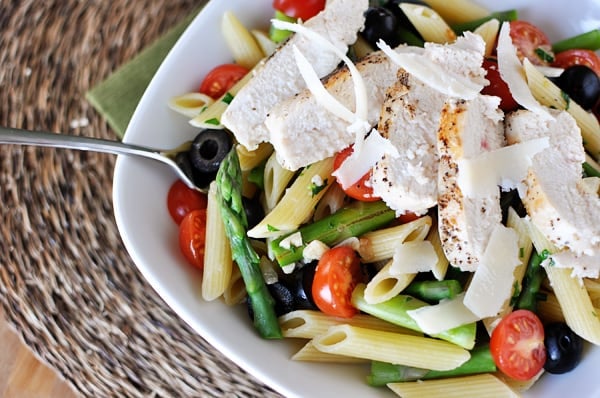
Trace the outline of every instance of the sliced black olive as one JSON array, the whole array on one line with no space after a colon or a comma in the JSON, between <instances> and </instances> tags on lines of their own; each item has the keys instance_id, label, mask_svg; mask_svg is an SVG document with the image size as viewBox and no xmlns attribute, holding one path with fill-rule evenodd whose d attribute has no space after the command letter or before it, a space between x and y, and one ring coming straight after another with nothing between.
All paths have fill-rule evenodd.
<instances>
[{"instance_id":1,"label":"sliced black olive","mask_svg":"<svg viewBox=\"0 0 600 398\"><path fill-rule=\"evenodd\" d=\"M583 349L583 340L577 335L564 323L559 322L549 324L545 326L545 335L544 342L546 350L546 361L544 367L549 373L560 374L568 372L576 367L581 360Z\"/></svg>"},{"instance_id":2,"label":"sliced black olive","mask_svg":"<svg viewBox=\"0 0 600 398\"><path fill-rule=\"evenodd\" d=\"M363 30L361 33L363 37L371 46L376 47L376 43L381 39L393 48L400 43L397 36L398 24L396 16L388 9L383 7L369 7L365 13L365 25Z\"/></svg>"},{"instance_id":3,"label":"sliced black olive","mask_svg":"<svg viewBox=\"0 0 600 398\"><path fill-rule=\"evenodd\" d=\"M570 98L585 109L589 110L593 108L600 98L600 79L596 73L589 67L582 65L574 65L564 70L558 78L552 79Z\"/></svg>"},{"instance_id":4,"label":"sliced black olive","mask_svg":"<svg viewBox=\"0 0 600 398\"><path fill-rule=\"evenodd\" d=\"M388 0L383 6L388 9L396 16L398 25L399 26L409 30L420 37L419 33L404 13L400 7L400 3L409 3L418 5L427 6L425 2L417 0Z\"/></svg>"},{"instance_id":5,"label":"sliced black olive","mask_svg":"<svg viewBox=\"0 0 600 398\"><path fill-rule=\"evenodd\" d=\"M252 228L260 222L265 216L264 210L257 197L251 199L244 197L242 198L243 206L245 211L248 224L248 229Z\"/></svg>"},{"instance_id":6,"label":"sliced black olive","mask_svg":"<svg viewBox=\"0 0 600 398\"><path fill-rule=\"evenodd\" d=\"M312 262L294 270L291 274L285 275L282 282L288 287L294 298L294 309L303 309L316 310L318 309L312 298L312 283L314 278L314 274L317 262Z\"/></svg>"},{"instance_id":7,"label":"sliced black olive","mask_svg":"<svg viewBox=\"0 0 600 398\"><path fill-rule=\"evenodd\" d=\"M229 152L233 143L231 137L227 131L222 129L207 129L200 132L196 137L193 142L189 152L190 161L196 170L201 173L206 174L216 173L222 161Z\"/></svg>"}]
</instances>

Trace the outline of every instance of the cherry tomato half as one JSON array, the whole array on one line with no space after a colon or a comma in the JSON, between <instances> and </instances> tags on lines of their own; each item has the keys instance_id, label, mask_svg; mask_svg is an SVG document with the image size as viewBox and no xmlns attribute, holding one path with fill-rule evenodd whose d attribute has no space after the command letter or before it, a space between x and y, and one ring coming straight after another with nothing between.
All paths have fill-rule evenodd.
<instances>
[{"instance_id":1,"label":"cherry tomato half","mask_svg":"<svg viewBox=\"0 0 600 398\"><path fill-rule=\"evenodd\" d=\"M565 69L574 65L582 65L590 67L592 69L600 76L600 58L594 51L583 49L569 49L556 54L554 59L553 66L559 67Z\"/></svg>"},{"instance_id":2,"label":"cherry tomato half","mask_svg":"<svg viewBox=\"0 0 600 398\"><path fill-rule=\"evenodd\" d=\"M361 201L370 202L379 200L380 198L374 195L372 186L369 181L373 172L370 172L366 174L359 180L351 186L345 189L344 192L350 197ZM347 157L353 153L352 147L350 146L338 153L334 160L334 170L338 169Z\"/></svg>"},{"instance_id":3,"label":"cherry tomato half","mask_svg":"<svg viewBox=\"0 0 600 398\"><path fill-rule=\"evenodd\" d=\"M486 79L490 81L489 85L483 88L482 94L497 96L501 98L500 108L506 112L514 110L520 106L518 104L514 99L507 84L501 77L498 68L497 61L492 59L484 59L483 66L486 71Z\"/></svg>"},{"instance_id":4,"label":"cherry tomato half","mask_svg":"<svg viewBox=\"0 0 600 398\"><path fill-rule=\"evenodd\" d=\"M490 350L496 364L503 373L516 380L529 380L540 372L544 365L546 358L546 352L544 344L544 329L539 317L529 310L517 310L503 318L492 333L490 343Z\"/></svg>"},{"instance_id":5,"label":"cherry tomato half","mask_svg":"<svg viewBox=\"0 0 600 398\"><path fill-rule=\"evenodd\" d=\"M207 214L206 209L201 209L199 210L193 210L184 217L179 227L179 244L181 252L189 263L194 266L202 269L204 264L204 259L206 235L206 222Z\"/></svg>"},{"instance_id":6,"label":"cherry tomato half","mask_svg":"<svg viewBox=\"0 0 600 398\"><path fill-rule=\"evenodd\" d=\"M552 55L551 43L545 33L537 27L529 22L517 20L510 22L510 35L514 45L517 49L517 53L520 58L527 57L534 65L548 65L550 61L541 56L543 54L547 54Z\"/></svg>"},{"instance_id":7,"label":"cherry tomato half","mask_svg":"<svg viewBox=\"0 0 600 398\"><path fill-rule=\"evenodd\" d=\"M319 13L319 12L325 8L325 0L273 0L273 8L281 12L290 17L299 18L305 21Z\"/></svg>"},{"instance_id":8,"label":"cherry tomato half","mask_svg":"<svg viewBox=\"0 0 600 398\"><path fill-rule=\"evenodd\" d=\"M248 73L248 69L242 66L235 64L223 64L214 68L206 75L199 88L199 92L209 96L214 99L217 99L224 95L232 86L240 80Z\"/></svg>"},{"instance_id":9,"label":"cherry tomato half","mask_svg":"<svg viewBox=\"0 0 600 398\"><path fill-rule=\"evenodd\" d=\"M167 195L167 204L168 210L173 220L179 225L183 219L191 210L206 209L207 205L207 199L206 195L196 190L190 188L180 180L176 180L171 186Z\"/></svg>"},{"instance_id":10,"label":"cherry tomato half","mask_svg":"<svg viewBox=\"0 0 600 398\"><path fill-rule=\"evenodd\" d=\"M352 292L358 283L362 282L363 276L358 256L352 248L345 246L340 246L329 250L321 257L315 270L312 288L312 294L313 300L317 307L323 312L330 315L349 318L355 315L358 311L351 303Z\"/></svg>"}]
</instances>

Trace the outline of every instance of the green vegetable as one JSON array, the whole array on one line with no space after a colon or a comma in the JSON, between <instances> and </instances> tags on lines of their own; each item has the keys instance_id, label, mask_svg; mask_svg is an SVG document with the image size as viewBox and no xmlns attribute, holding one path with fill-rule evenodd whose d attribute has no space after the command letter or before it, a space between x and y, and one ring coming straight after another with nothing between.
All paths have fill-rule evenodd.
<instances>
[{"instance_id":1,"label":"green vegetable","mask_svg":"<svg viewBox=\"0 0 600 398\"><path fill-rule=\"evenodd\" d=\"M407 286L403 293L420 299L426 302L431 303L438 302L444 299L451 299L462 292L462 287L459 281L449 279L440 281L434 280L426 280L414 281Z\"/></svg>"},{"instance_id":2,"label":"green vegetable","mask_svg":"<svg viewBox=\"0 0 600 398\"><path fill-rule=\"evenodd\" d=\"M566 39L565 39L553 44L552 47L553 51L556 53L571 49L586 49L594 51L600 49L600 29L595 29Z\"/></svg>"},{"instance_id":3,"label":"green vegetable","mask_svg":"<svg viewBox=\"0 0 600 398\"><path fill-rule=\"evenodd\" d=\"M539 292L543 281L546 276L545 272L541 264L550 254L548 251L544 251L539 254L535 251L530 257L522 283L521 293L514 308L527 309L536 313L537 301L546 298Z\"/></svg>"},{"instance_id":4,"label":"green vegetable","mask_svg":"<svg viewBox=\"0 0 600 398\"><path fill-rule=\"evenodd\" d=\"M281 267L303 259L303 250L310 241L318 240L330 246L338 243L347 238L358 236L386 225L395 218L395 212L386 206L383 201L376 202L356 202L352 205L341 209L335 213L316 222L302 227L298 230L302 237L303 246L298 247L284 248L280 246L281 241L293 233L280 237L270 242L270 248Z\"/></svg>"},{"instance_id":5,"label":"green vegetable","mask_svg":"<svg viewBox=\"0 0 600 398\"><path fill-rule=\"evenodd\" d=\"M497 368L489 350L489 344L472 349L470 359L457 368L447 371L440 371L430 370L401 365L396 365L377 361L373 361L371 365L371 373L367 377L368 384L372 386L384 386L388 383L431 379L453 377L477 374L491 372L495 372Z\"/></svg>"},{"instance_id":6,"label":"green vegetable","mask_svg":"<svg viewBox=\"0 0 600 398\"><path fill-rule=\"evenodd\" d=\"M364 312L397 325L416 331L422 331L407 311L414 310L423 307L428 306L428 304L420 300L410 296L402 294L382 303L374 304L367 303L364 297L365 284L359 284L352 293L352 303L355 307ZM475 343L476 327L476 323L474 322L454 328L431 336L454 343L466 349L472 349Z\"/></svg>"},{"instance_id":7,"label":"green vegetable","mask_svg":"<svg viewBox=\"0 0 600 398\"><path fill-rule=\"evenodd\" d=\"M583 167L584 177L600 177L600 170L598 170L588 162L583 162Z\"/></svg>"},{"instance_id":8,"label":"green vegetable","mask_svg":"<svg viewBox=\"0 0 600 398\"><path fill-rule=\"evenodd\" d=\"M266 164L266 160L251 170L250 171L247 178L249 182L253 183L259 188L264 191L264 172Z\"/></svg>"},{"instance_id":9,"label":"green vegetable","mask_svg":"<svg viewBox=\"0 0 600 398\"><path fill-rule=\"evenodd\" d=\"M242 182L241 171L236 150L233 148L221 163L216 179L217 185L217 197L219 201L221 214L232 251L232 255L240 270L250 300L254 315L254 326L263 338L282 338L282 334L274 308L275 301L270 294L263 278L259 265L259 258L246 234L247 221L242 202L241 188Z\"/></svg>"},{"instance_id":10,"label":"green vegetable","mask_svg":"<svg viewBox=\"0 0 600 398\"><path fill-rule=\"evenodd\" d=\"M287 39L291 35L292 31L278 29L273 26L271 26L269 30L269 36L272 41L276 43L279 43ZM275 10L274 19L293 23L297 21L297 19L286 15L280 11Z\"/></svg>"},{"instance_id":11,"label":"green vegetable","mask_svg":"<svg viewBox=\"0 0 600 398\"><path fill-rule=\"evenodd\" d=\"M497 19L502 25L502 22L509 22L518 19L518 12L514 9L509 10L505 11L494 12L487 16L476 20L454 25L453 24L452 29L459 35L466 31L472 31L484 23L492 19Z\"/></svg>"}]
</instances>

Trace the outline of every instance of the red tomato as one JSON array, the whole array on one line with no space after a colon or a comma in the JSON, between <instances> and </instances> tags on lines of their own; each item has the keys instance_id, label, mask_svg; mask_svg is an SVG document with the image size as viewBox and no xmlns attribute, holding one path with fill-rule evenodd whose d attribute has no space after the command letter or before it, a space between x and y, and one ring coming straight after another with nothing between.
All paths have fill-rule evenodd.
<instances>
[{"instance_id":1,"label":"red tomato","mask_svg":"<svg viewBox=\"0 0 600 398\"><path fill-rule=\"evenodd\" d=\"M414 213L410 212L406 212L398 217L397 219L400 224L405 224L416 220L421 217L420 216Z\"/></svg>"},{"instance_id":2,"label":"red tomato","mask_svg":"<svg viewBox=\"0 0 600 398\"><path fill-rule=\"evenodd\" d=\"M236 64L223 64L216 67L207 74L201 84L198 92L205 94L214 99L217 99L224 95L232 86L240 80L248 73L248 69Z\"/></svg>"},{"instance_id":3,"label":"red tomato","mask_svg":"<svg viewBox=\"0 0 600 398\"><path fill-rule=\"evenodd\" d=\"M538 52L541 52L552 55L551 44L545 33L534 25L525 21L512 21L510 24L510 35L514 44L517 49L517 53L521 59L525 57L529 59L533 64L540 65L548 65L550 61L542 59L542 58Z\"/></svg>"},{"instance_id":4,"label":"red tomato","mask_svg":"<svg viewBox=\"0 0 600 398\"><path fill-rule=\"evenodd\" d=\"M553 65L554 66L562 68L567 68L574 65L582 65L590 67L592 69L600 76L600 58L594 51L583 49L569 49L556 54Z\"/></svg>"},{"instance_id":5,"label":"red tomato","mask_svg":"<svg viewBox=\"0 0 600 398\"><path fill-rule=\"evenodd\" d=\"M281 12L290 17L299 18L305 21L319 13L319 12L325 8L325 0L273 0L273 8Z\"/></svg>"},{"instance_id":6,"label":"red tomato","mask_svg":"<svg viewBox=\"0 0 600 398\"><path fill-rule=\"evenodd\" d=\"M362 281L363 276L358 256L351 247L341 246L329 250L321 257L315 270L312 288L312 293L313 299L317 307L323 312L330 315L349 318L355 315L359 311L351 304L351 299L352 293L357 284Z\"/></svg>"},{"instance_id":7,"label":"red tomato","mask_svg":"<svg viewBox=\"0 0 600 398\"><path fill-rule=\"evenodd\" d=\"M358 200L368 202L380 200L380 198L374 195L372 187L369 182L372 172L368 172L358 181L351 186L344 190L347 195ZM350 146L338 153L334 160L334 170L338 169L347 157L353 153L352 147Z\"/></svg>"},{"instance_id":8,"label":"red tomato","mask_svg":"<svg viewBox=\"0 0 600 398\"><path fill-rule=\"evenodd\" d=\"M544 344L544 329L539 317L529 310L517 310L504 317L492 333L490 343L490 350L496 364L503 373L516 380L529 380L540 372L544 365L546 358L546 352Z\"/></svg>"},{"instance_id":9,"label":"red tomato","mask_svg":"<svg viewBox=\"0 0 600 398\"><path fill-rule=\"evenodd\" d=\"M484 59L483 66L486 71L486 79L490 81L489 85L483 88L482 94L497 96L501 98L500 108L505 112L517 109L519 106L512 96L508 86L504 80L502 79L498 70L498 65L496 60L490 59Z\"/></svg>"},{"instance_id":10,"label":"red tomato","mask_svg":"<svg viewBox=\"0 0 600 398\"><path fill-rule=\"evenodd\" d=\"M167 204L168 210L173 220L178 224L180 224L182 220L191 210L204 209L207 207L207 199L206 195L185 185L181 180L178 180L173 183L168 192L167 199Z\"/></svg>"},{"instance_id":11,"label":"red tomato","mask_svg":"<svg viewBox=\"0 0 600 398\"><path fill-rule=\"evenodd\" d=\"M206 218L207 216L206 209L201 209L199 210L193 210L184 217L179 227L179 244L181 251L188 262L192 265L201 269L203 268L204 260L206 233Z\"/></svg>"}]
</instances>

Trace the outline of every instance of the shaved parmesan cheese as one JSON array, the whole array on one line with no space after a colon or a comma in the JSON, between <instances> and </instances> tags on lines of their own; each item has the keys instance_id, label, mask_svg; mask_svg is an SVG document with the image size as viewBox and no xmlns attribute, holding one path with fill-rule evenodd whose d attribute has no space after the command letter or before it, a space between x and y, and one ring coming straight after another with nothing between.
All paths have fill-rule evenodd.
<instances>
[{"instance_id":1,"label":"shaved parmesan cheese","mask_svg":"<svg viewBox=\"0 0 600 398\"><path fill-rule=\"evenodd\" d=\"M281 240L279 244L280 247L289 250L293 247L299 247L303 245L303 241L301 233L299 231L292 234Z\"/></svg>"},{"instance_id":2,"label":"shaved parmesan cheese","mask_svg":"<svg viewBox=\"0 0 600 398\"><path fill-rule=\"evenodd\" d=\"M468 309L481 318L494 316L498 314L506 300L510 297L514 281L514 270L520 263L518 237L516 232L511 228L498 224L493 231L488 244L465 295L463 302Z\"/></svg>"},{"instance_id":3,"label":"shaved parmesan cheese","mask_svg":"<svg viewBox=\"0 0 600 398\"><path fill-rule=\"evenodd\" d=\"M458 170L457 183L463 194L468 197L480 197L488 195L497 190L498 185L506 191L517 188L522 198L525 193L523 182L531 165L533 157L539 152L549 147L549 137L542 137L504 147L491 151L485 152L473 158L468 159L464 158L457 160Z\"/></svg>"},{"instance_id":4,"label":"shaved parmesan cheese","mask_svg":"<svg viewBox=\"0 0 600 398\"><path fill-rule=\"evenodd\" d=\"M352 185L372 169L385 155L395 157L399 155L397 149L389 140L385 138L374 128L366 139L365 138L361 145L357 147L351 155L347 157L337 170L332 173L337 179L341 186L345 189Z\"/></svg>"},{"instance_id":5,"label":"shaved parmesan cheese","mask_svg":"<svg viewBox=\"0 0 600 398\"><path fill-rule=\"evenodd\" d=\"M315 240L308 243L305 247L303 251L303 259L307 262L313 261L315 260L319 260L323 255L329 248L326 244L319 240Z\"/></svg>"},{"instance_id":6,"label":"shaved parmesan cheese","mask_svg":"<svg viewBox=\"0 0 600 398\"><path fill-rule=\"evenodd\" d=\"M459 74L455 74L430 60L425 55L411 52L399 52L395 51L389 46L382 41L377 43L379 48L395 63L404 69L409 73L424 83L443 94L464 99L472 99L479 94L484 85Z\"/></svg>"},{"instance_id":7,"label":"shaved parmesan cheese","mask_svg":"<svg viewBox=\"0 0 600 398\"><path fill-rule=\"evenodd\" d=\"M544 119L549 120L553 118L541 104L534 98L528 85L523 67L518 57L516 48L513 44L510 34L510 23L504 22L501 28L498 38L497 52L498 56L498 69L502 79L506 82L515 101L525 108L542 116Z\"/></svg>"},{"instance_id":8,"label":"shaved parmesan cheese","mask_svg":"<svg viewBox=\"0 0 600 398\"><path fill-rule=\"evenodd\" d=\"M402 243L397 247L394 253L392 264L390 268L390 273L395 274L412 274L420 272L429 272L437 265L438 257L434 247L430 241L427 240L423 241L410 241Z\"/></svg>"},{"instance_id":9,"label":"shaved parmesan cheese","mask_svg":"<svg viewBox=\"0 0 600 398\"><path fill-rule=\"evenodd\" d=\"M422 331L427 334L438 334L447 330L478 321L480 318L468 309L463 302L464 292L453 299L441 301L439 304L426 306L413 310L408 310L407 313L417 324Z\"/></svg>"}]
</instances>

